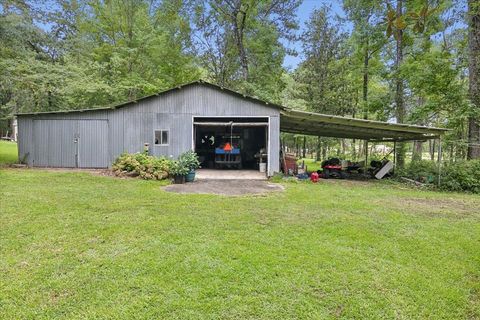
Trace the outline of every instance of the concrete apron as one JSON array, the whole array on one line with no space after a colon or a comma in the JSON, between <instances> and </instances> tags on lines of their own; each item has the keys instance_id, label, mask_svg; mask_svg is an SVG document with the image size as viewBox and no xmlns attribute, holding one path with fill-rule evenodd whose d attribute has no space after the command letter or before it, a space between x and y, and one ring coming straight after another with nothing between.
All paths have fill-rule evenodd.
<instances>
[{"instance_id":1,"label":"concrete apron","mask_svg":"<svg viewBox=\"0 0 480 320\"><path fill-rule=\"evenodd\" d=\"M283 185L260 180L249 180L245 179L235 180L211 180L207 179L205 180L198 180L192 183L174 184L163 187L162 189L168 192L187 194L211 194L229 196L260 195L263 195L284 190Z\"/></svg>"},{"instance_id":2,"label":"concrete apron","mask_svg":"<svg viewBox=\"0 0 480 320\"><path fill-rule=\"evenodd\" d=\"M266 173L259 172L258 170L224 170L204 169L200 169L196 171L196 175L195 179L200 181L205 180L267 180Z\"/></svg>"}]
</instances>

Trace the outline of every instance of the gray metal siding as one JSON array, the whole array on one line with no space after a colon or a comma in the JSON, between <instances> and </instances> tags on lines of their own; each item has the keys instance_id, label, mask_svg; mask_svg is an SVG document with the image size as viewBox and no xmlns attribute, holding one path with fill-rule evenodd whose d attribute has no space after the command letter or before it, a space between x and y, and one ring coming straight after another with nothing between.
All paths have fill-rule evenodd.
<instances>
[{"instance_id":1,"label":"gray metal siding","mask_svg":"<svg viewBox=\"0 0 480 320\"><path fill-rule=\"evenodd\" d=\"M18 119L18 156L20 161L24 162L30 166L34 165L33 164L33 122L32 118L22 117Z\"/></svg>"},{"instance_id":2,"label":"gray metal siding","mask_svg":"<svg viewBox=\"0 0 480 320\"><path fill-rule=\"evenodd\" d=\"M33 162L38 166L65 167L75 167L75 147L73 144L73 139L75 132L76 121L68 120L33 120L34 130Z\"/></svg>"},{"instance_id":3,"label":"gray metal siding","mask_svg":"<svg viewBox=\"0 0 480 320\"><path fill-rule=\"evenodd\" d=\"M108 120L91 120L81 119L77 120L69 119L57 119L37 119L33 120L33 126L32 135L33 141L32 148L28 151L32 154L31 159L31 165L45 167L74 167L89 168L101 168L108 167L110 164L108 141Z\"/></svg>"},{"instance_id":4,"label":"gray metal siding","mask_svg":"<svg viewBox=\"0 0 480 320\"><path fill-rule=\"evenodd\" d=\"M110 165L109 159L108 136L108 120L78 120L78 166L81 168L104 168Z\"/></svg>"},{"instance_id":5,"label":"gray metal siding","mask_svg":"<svg viewBox=\"0 0 480 320\"><path fill-rule=\"evenodd\" d=\"M49 120L35 120L34 123L34 135L33 133L34 141L34 149L32 150L33 158L33 162L35 166L49 166L49 145L52 143L49 141L50 137L50 126L45 123Z\"/></svg>"},{"instance_id":6,"label":"gray metal siding","mask_svg":"<svg viewBox=\"0 0 480 320\"><path fill-rule=\"evenodd\" d=\"M192 122L194 116L224 117L266 117L270 116L278 119L273 121L273 125L279 124L279 110L270 106L240 98L236 96L205 86L192 86L175 91L166 95L140 102L127 108L125 119L131 119L131 121L125 121L126 144L126 150L130 152L141 151L145 142L150 143L152 155L176 158L183 152L192 148L193 127ZM170 132L169 146L155 146L153 139L155 129L164 129ZM279 137L279 132L272 135L270 152L278 159L279 139L275 139L275 134ZM149 120L140 120L131 114L141 114L142 119L156 119L153 124L148 123ZM150 131L143 141L139 135L146 130ZM272 158L272 170L278 171L278 166Z\"/></svg>"},{"instance_id":7,"label":"gray metal siding","mask_svg":"<svg viewBox=\"0 0 480 320\"><path fill-rule=\"evenodd\" d=\"M268 173L270 177L275 173L280 172L280 165L279 161L280 155L280 116L270 116L269 135L269 149L268 151L270 160L268 164Z\"/></svg>"},{"instance_id":8,"label":"gray metal siding","mask_svg":"<svg viewBox=\"0 0 480 320\"><path fill-rule=\"evenodd\" d=\"M84 152L95 153L106 146L107 153L101 155L103 163L105 159L108 166L123 152L139 152L143 150L144 143L150 143L151 155L177 158L181 153L192 148L193 123L193 117L197 116L220 117L270 117L270 146L269 151L270 155L269 174L279 171L280 127L279 110L263 103L251 101L205 85L195 85L182 88L154 98L149 98L118 109L79 112L60 114L48 114L19 117L19 150L20 158L25 155L30 155L38 144L42 152L49 152L42 143L43 139L52 139L52 144L62 146L69 143L68 139L64 140L58 139L42 130L41 137L34 137L32 122L40 120L108 120L107 128L99 128L95 122L88 122L91 127L85 130L90 131L98 137L107 138L97 142L99 149L85 149ZM49 166L53 166L58 163L57 158L61 158L60 163L64 162L64 153L60 147L55 149L53 153L41 154L40 158ZM154 146L154 131L157 129L169 130L169 146ZM31 161L32 156L27 156L28 165L40 165ZM93 163L96 154L90 154L89 164Z\"/></svg>"}]
</instances>

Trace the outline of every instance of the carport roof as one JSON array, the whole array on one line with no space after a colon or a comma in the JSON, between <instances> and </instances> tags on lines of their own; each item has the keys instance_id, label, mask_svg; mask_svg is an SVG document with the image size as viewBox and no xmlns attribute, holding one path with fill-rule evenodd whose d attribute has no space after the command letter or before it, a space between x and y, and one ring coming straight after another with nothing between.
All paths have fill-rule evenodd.
<instances>
[{"instance_id":1,"label":"carport roof","mask_svg":"<svg viewBox=\"0 0 480 320\"><path fill-rule=\"evenodd\" d=\"M302 111L285 109L281 111L281 121L280 123L281 131L290 133L340 138L359 139L373 141L407 141L433 139L438 138L445 133L448 129L402 124L394 124L386 122L358 119L342 117Z\"/></svg>"}]
</instances>

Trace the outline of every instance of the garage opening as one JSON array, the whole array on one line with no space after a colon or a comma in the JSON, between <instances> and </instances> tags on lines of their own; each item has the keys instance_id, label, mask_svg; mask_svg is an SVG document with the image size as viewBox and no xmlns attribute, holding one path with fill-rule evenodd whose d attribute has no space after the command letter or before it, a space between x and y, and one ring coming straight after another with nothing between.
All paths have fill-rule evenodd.
<instances>
[{"instance_id":1,"label":"garage opening","mask_svg":"<svg viewBox=\"0 0 480 320\"><path fill-rule=\"evenodd\" d=\"M194 117L194 139L195 151L198 155L203 169L230 169L234 170L247 169L258 170L262 172L266 172L268 157L267 153L268 147L268 117L248 117L243 118L231 117Z\"/></svg>"}]
</instances>

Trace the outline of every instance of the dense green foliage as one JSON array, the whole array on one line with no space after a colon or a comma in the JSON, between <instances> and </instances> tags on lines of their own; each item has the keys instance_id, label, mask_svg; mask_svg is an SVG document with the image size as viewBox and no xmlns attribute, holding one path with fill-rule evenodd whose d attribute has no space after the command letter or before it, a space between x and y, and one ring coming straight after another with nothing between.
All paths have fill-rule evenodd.
<instances>
[{"instance_id":1,"label":"dense green foliage","mask_svg":"<svg viewBox=\"0 0 480 320\"><path fill-rule=\"evenodd\" d=\"M179 156L178 160L191 170L195 170L199 168L200 167L200 163L197 154L193 151L190 150L183 153Z\"/></svg>"},{"instance_id":2,"label":"dense green foliage","mask_svg":"<svg viewBox=\"0 0 480 320\"><path fill-rule=\"evenodd\" d=\"M172 161L161 157L160 158L141 153L137 153L131 154L125 153L116 159L112 166L112 169L115 174L119 176L139 176L144 179L149 180L153 179L156 180L161 180L167 178L172 168Z\"/></svg>"},{"instance_id":3,"label":"dense green foliage","mask_svg":"<svg viewBox=\"0 0 480 320\"><path fill-rule=\"evenodd\" d=\"M170 173L174 176L182 176L187 175L190 171L191 170L183 161L179 160L173 160L171 163L170 169Z\"/></svg>"},{"instance_id":4,"label":"dense green foliage","mask_svg":"<svg viewBox=\"0 0 480 320\"><path fill-rule=\"evenodd\" d=\"M428 183L432 184L437 181L438 173L438 168L437 164L431 161L423 160L419 160L417 161L412 161L404 168L399 169L395 176L401 177L405 177L422 183Z\"/></svg>"},{"instance_id":5,"label":"dense green foliage","mask_svg":"<svg viewBox=\"0 0 480 320\"><path fill-rule=\"evenodd\" d=\"M149 155L146 153L124 153L115 160L112 166L113 172L118 176L138 176L146 180L161 180L174 175L185 175L191 171L197 169L200 165L197 154L192 151L187 151L180 155L177 160L171 160L164 157L157 157Z\"/></svg>"},{"instance_id":6,"label":"dense green foliage","mask_svg":"<svg viewBox=\"0 0 480 320\"><path fill-rule=\"evenodd\" d=\"M466 161L448 162L444 163L441 169L440 180L440 189L448 191L466 192L475 193L480 193L480 160L472 160ZM431 161L427 161L413 161L404 168L397 172L397 176L403 176L420 182L438 186L438 165Z\"/></svg>"},{"instance_id":7,"label":"dense green foliage","mask_svg":"<svg viewBox=\"0 0 480 320\"><path fill-rule=\"evenodd\" d=\"M5 1L0 4L0 95L1 117L8 116L15 112L42 111L89 108L134 99L198 78L200 72L193 64L193 56L186 52L190 34L186 19L181 13L181 1L164 1L160 4L147 1L81 1L55 0L46 1L47 5L34 1Z\"/></svg>"},{"instance_id":8,"label":"dense green foliage","mask_svg":"<svg viewBox=\"0 0 480 320\"><path fill-rule=\"evenodd\" d=\"M449 163L443 168L441 184L441 188L445 190L456 191L470 192L475 193L480 193L480 160L471 160L469 161L462 161L454 163Z\"/></svg>"}]
</instances>

